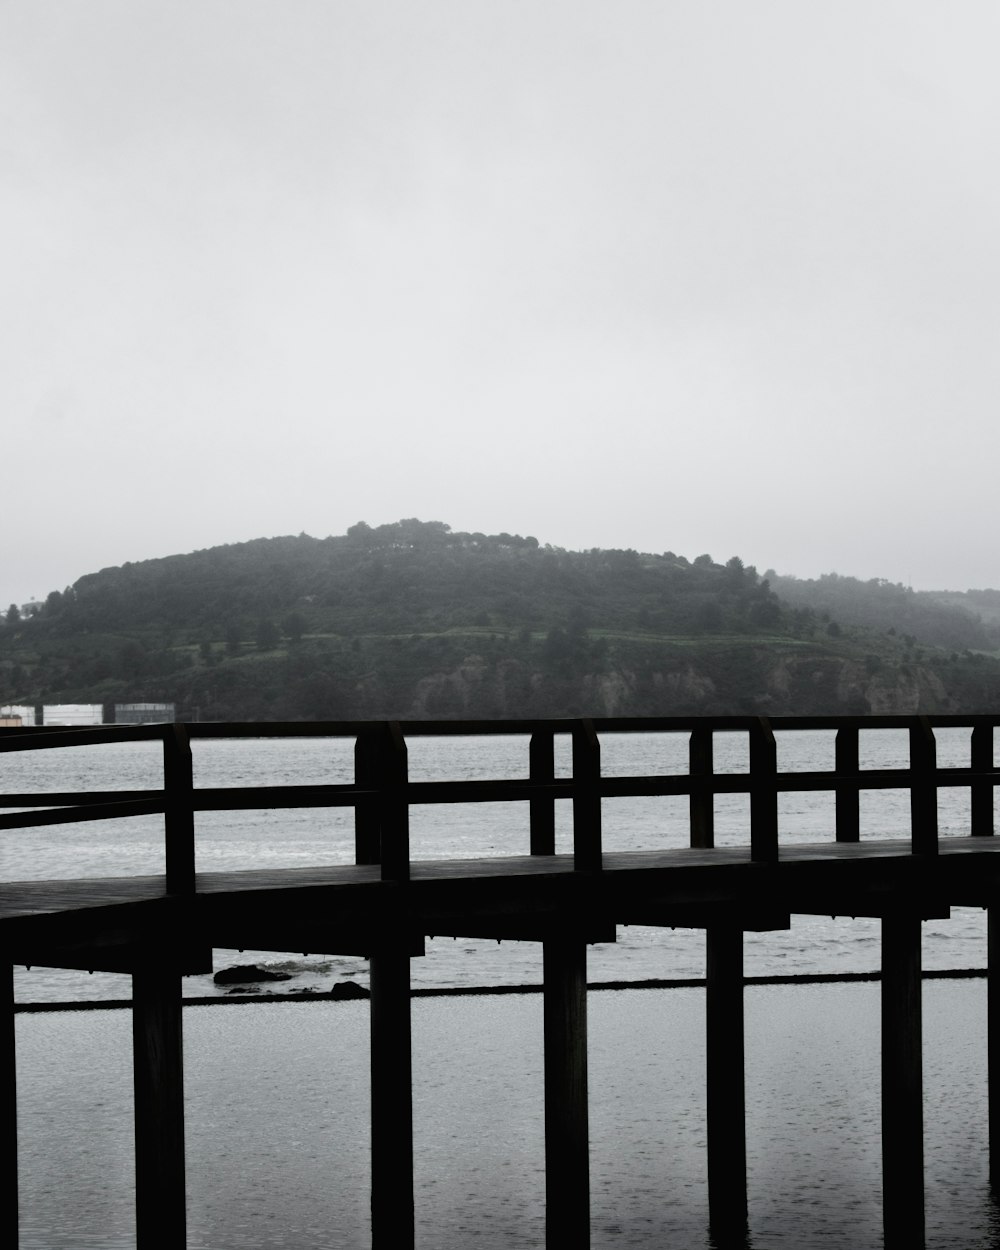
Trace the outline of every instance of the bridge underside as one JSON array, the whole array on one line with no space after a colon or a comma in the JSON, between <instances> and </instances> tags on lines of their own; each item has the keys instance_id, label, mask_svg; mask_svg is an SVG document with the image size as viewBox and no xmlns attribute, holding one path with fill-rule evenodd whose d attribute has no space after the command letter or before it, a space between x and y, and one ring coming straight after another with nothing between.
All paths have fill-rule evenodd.
<instances>
[{"instance_id":1,"label":"bridge underside","mask_svg":"<svg viewBox=\"0 0 1000 1250\"><path fill-rule=\"evenodd\" d=\"M600 871L574 872L572 855L504 857L483 860L414 861L409 881L381 881L377 867L359 866L197 874L195 894L169 896L163 876L14 883L6 886L0 906L0 944L9 963L130 972L156 951L184 973L205 972L212 947L364 955L386 948L421 954L426 936L475 937L540 941L571 933L588 942L612 941L617 924L754 930L787 927L792 914L945 918L952 906L990 906L1000 886L1000 846L990 838L942 838L937 856L912 855L908 840L781 847L778 863L753 862L743 848L605 853Z\"/></svg>"}]
</instances>

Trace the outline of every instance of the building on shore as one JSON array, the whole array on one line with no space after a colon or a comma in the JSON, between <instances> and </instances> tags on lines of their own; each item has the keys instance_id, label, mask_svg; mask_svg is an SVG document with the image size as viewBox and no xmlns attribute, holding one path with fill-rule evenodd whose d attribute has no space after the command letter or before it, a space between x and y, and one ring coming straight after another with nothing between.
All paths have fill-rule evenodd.
<instances>
[{"instance_id":1,"label":"building on shore","mask_svg":"<svg viewBox=\"0 0 1000 1250\"><path fill-rule=\"evenodd\" d=\"M0 707L0 726L13 727L34 726L36 722L35 706L5 705Z\"/></svg>"},{"instance_id":2,"label":"building on shore","mask_svg":"<svg viewBox=\"0 0 1000 1250\"><path fill-rule=\"evenodd\" d=\"M38 707L23 705L0 705L0 727L32 727L36 726L85 727L113 724L130 725L172 723L176 720L176 705L171 702L139 702L135 703L101 704L49 704Z\"/></svg>"},{"instance_id":3,"label":"building on shore","mask_svg":"<svg viewBox=\"0 0 1000 1250\"><path fill-rule=\"evenodd\" d=\"M69 704L43 705L41 723L46 726L59 726L68 727L101 725L103 721L103 704Z\"/></svg>"},{"instance_id":4,"label":"building on shore","mask_svg":"<svg viewBox=\"0 0 1000 1250\"><path fill-rule=\"evenodd\" d=\"M163 702L144 702L142 703L118 703L114 705L114 714L113 719L115 724L130 724L173 723L175 719L175 704Z\"/></svg>"}]
</instances>

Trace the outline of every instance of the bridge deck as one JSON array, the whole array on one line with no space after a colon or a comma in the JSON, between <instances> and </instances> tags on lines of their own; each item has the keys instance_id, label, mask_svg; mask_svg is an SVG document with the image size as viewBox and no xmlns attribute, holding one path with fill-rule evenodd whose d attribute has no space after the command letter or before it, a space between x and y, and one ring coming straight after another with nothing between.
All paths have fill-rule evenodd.
<instances>
[{"instance_id":1,"label":"bridge deck","mask_svg":"<svg viewBox=\"0 0 1000 1250\"><path fill-rule=\"evenodd\" d=\"M908 839L781 845L777 863L753 862L749 847L605 852L600 872L575 872L572 855L495 857L410 862L410 881L383 881L378 865L344 865L197 873L193 895L168 895L165 875L8 883L0 896L0 943L15 960L123 969L135 947L176 942L179 949L229 947L338 953L365 952L406 932L416 953L425 934L539 939L566 928L596 940L613 940L615 924L637 923L703 927L722 923L748 928L785 926L791 913L881 915L902 911L925 917L947 915L950 905L986 906L1000 883L1000 840L980 837L941 838L938 855L913 855Z\"/></svg>"}]
</instances>

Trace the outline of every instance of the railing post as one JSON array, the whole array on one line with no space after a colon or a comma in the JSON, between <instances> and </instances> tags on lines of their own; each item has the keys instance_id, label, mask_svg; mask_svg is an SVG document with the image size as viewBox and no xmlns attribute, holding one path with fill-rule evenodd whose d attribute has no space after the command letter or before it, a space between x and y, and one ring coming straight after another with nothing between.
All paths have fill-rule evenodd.
<instances>
[{"instance_id":1,"label":"railing post","mask_svg":"<svg viewBox=\"0 0 1000 1250\"><path fill-rule=\"evenodd\" d=\"M592 721L584 718L574 726L572 743L574 795L573 810L574 866L576 870L599 870L602 866L600 774L600 745Z\"/></svg>"},{"instance_id":2,"label":"railing post","mask_svg":"<svg viewBox=\"0 0 1000 1250\"><path fill-rule=\"evenodd\" d=\"M589 1139L587 1045L586 942L572 934L543 940L545 1149L546 1165L546 1250L587 1250L590 1244Z\"/></svg>"},{"instance_id":3,"label":"railing post","mask_svg":"<svg viewBox=\"0 0 1000 1250\"><path fill-rule=\"evenodd\" d=\"M0 1242L12 1250L17 1250L19 1233L18 1204L16 1060L13 975L13 966L8 962L5 967L4 982L0 1004L0 1080L2 1084L0 1115L3 1126L0 1144L7 1143L2 1155L8 1160L3 1166L3 1183L0 1189Z\"/></svg>"},{"instance_id":4,"label":"railing post","mask_svg":"<svg viewBox=\"0 0 1000 1250\"><path fill-rule=\"evenodd\" d=\"M882 917L882 1107L883 1217L885 1250L922 1250L925 1243L924 1208L921 977L921 920L913 915L894 915Z\"/></svg>"},{"instance_id":5,"label":"railing post","mask_svg":"<svg viewBox=\"0 0 1000 1250\"><path fill-rule=\"evenodd\" d=\"M971 782L971 835L976 836L992 836L994 832L994 787L990 778L983 777ZM994 728L992 724L979 724L974 727L971 736L971 768L980 774L994 772Z\"/></svg>"},{"instance_id":6,"label":"railing post","mask_svg":"<svg viewBox=\"0 0 1000 1250\"><path fill-rule=\"evenodd\" d=\"M530 854L535 855L555 855L555 799L551 796L536 796L529 799L530 817ZM529 778L532 783L545 785L554 782L554 733L550 730L534 730L529 741Z\"/></svg>"},{"instance_id":7,"label":"railing post","mask_svg":"<svg viewBox=\"0 0 1000 1250\"><path fill-rule=\"evenodd\" d=\"M379 765L379 815L381 876L382 880L407 881L410 875L409 852L409 824L408 803L405 794L408 776L408 752L399 722L386 722L383 729Z\"/></svg>"},{"instance_id":8,"label":"railing post","mask_svg":"<svg viewBox=\"0 0 1000 1250\"><path fill-rule=\"evenodd\" d=\"M768 719L758 717L751 727L749 738L751 830L751 857L754 862L776 862L778 858L777 763L776 742Z\"/></svg>"},{"instance_id":9,"label":"railing post","mask_svg":"<svg viewBox=\"0 0 1000 1250\"><path fill-rule=\"evenodd\" d=\"M164 777L166 892L173 894L189 894L195 891L195 844L193 798L193 766L190 739L185 724L176 723L164 726L163 749Z\"/></svg>"},{"instance_id":10,"label":"railing post","mask_svg":"<svg viewBox=\"0 0 1000 1250\"><path fill-rule=\"evenodd\" d=\"M180 972L161 961L153 950L138 959L133 975L133 1054L135 1106L136 1206L137 1250L183 1250L186 1244L186 1214L181 982Z\"/></svg>"},{"instance_id":11,"label":"railing post","mask_svg":"<svg viewBox=\"0 0 1000 1250\"><path fill-rule=\"evenodd\" d=\"M705 726L696 726L691 733L689 743L689 774L694 779L689 799L690 815L690 847L695 848L712 848L714 844L714 793L710 784L714 771L713 746L713 731Z\"/></svg>"},{"instance_id":12,"label":"railing post","mask_svg":"<svg viewBox=\"0 0 1000 1250\"><path fill-rule=\"evenodd\" d=\"M357 801L354 809L355 829L355 864L371 865L380 863L379 811L377 804L371 801ZM355 769L355 786L374 791L379 785L379 766L380 746L379 735L370 731L359 733L355 743L354 757Z\"/></svg>"},{"instance_id":13,"label":"railing post","mask_svg":"<svg viewBox=\"0 0 1000 1250\"><path fill-rule=\"evenodd\" d=\"M927 716L919 716L911 725L909 731L910 759L911 839L913 854L934 855L938 850L937 783L936 746L934 734Z\"/></svg>"},{"instance_id":14,"label":"railing post","mask_svg":"<svg viewBox=\"0 0 1000 1250\"><path fill-rule=\"evenodd\" d=\"M373 952L370 959L371 1135L371 1209L373 1250L412 1250L415 1232L413 1170L412 1071L410 980L410 958L400 935L396 945Z\"/></svg>"},{"instance_id":15,"label":"railing post","mask_svg":"<svg viewBox=\"0 0 1000 1250\"><path fill-rule=\"evenodd\" d=\"M836 826L836 842L858 842L860 838L860 793L856 786L846 788L838 785L835 792ZM859 778L860 768L859 745L859 729L857 725L838 728L835 740L835 772L838 779Z\"/></svg>"},{"instance_id":16,"label":"railing post","mask_svg":"<svg viewBox=\"0 0 1000 1250\"><path fill-rule=\"evenodd\" d=\"M707 929L706 1045L708 1179L710 1226L715 1245L726 1245L747 1228L746 1138L745 1119L743 938L741 929L715 924Z\"/></svg>"}]
</instances>

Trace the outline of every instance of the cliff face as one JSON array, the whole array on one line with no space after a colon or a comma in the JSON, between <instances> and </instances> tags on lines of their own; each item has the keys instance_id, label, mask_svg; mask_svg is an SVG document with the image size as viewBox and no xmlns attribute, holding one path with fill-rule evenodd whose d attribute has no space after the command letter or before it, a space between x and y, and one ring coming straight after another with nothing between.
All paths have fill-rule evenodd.
<instances>
[{"instance_id":1,"label":"cliff face","mask_svg":"<svg viewBox=\"0 0 1000 1250\"><path fill-rule=\"evenodd\" d=\"M758 649L741 656L708 656L699 661L631 667L610 666L603 671L560 678L513 659L495 663L478 654L469 654L457 667L421 678L392 712L403 718L435 718L681 715L738 713L768 715L815 714L905 714L956 711L956 702L938 676L929 669L909 666L883 667L872 673L864 663L834 656L778 655Z\"/></svg>"},{"instance_id":2,"label":"cliff face","mask_svg":"<svg viewBox=\"0 0 1000 1250\"><path fill-rule=\"evenodd\" d=\"M867 678L861 665L845 665L845 680L854 680L856 690L861 691L868 705L867 711L873 714L909 714L921 712L949 712L957 710L956 704L937 675L928 669L896 669Z\"/></svg>"}]
</instances>

